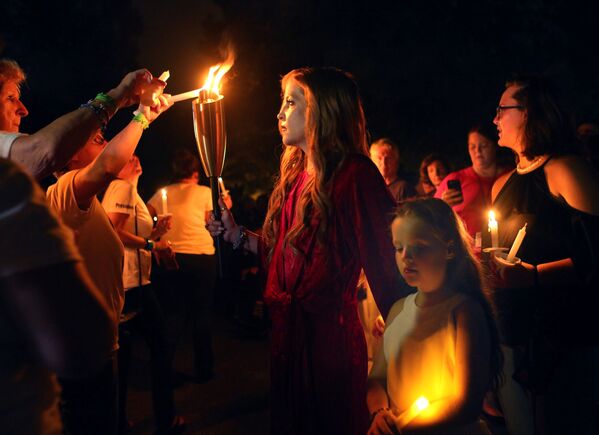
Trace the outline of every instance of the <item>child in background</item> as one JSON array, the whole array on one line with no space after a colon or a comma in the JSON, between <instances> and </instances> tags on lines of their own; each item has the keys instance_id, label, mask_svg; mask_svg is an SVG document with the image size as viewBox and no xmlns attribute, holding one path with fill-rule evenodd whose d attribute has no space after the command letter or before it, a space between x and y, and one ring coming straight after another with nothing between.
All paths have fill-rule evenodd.
<instances>
[{"instance_id":1,"label":"child in background","mask_svg":"<svg viewBox=\"0 0 599 435\"><path fill-rule=\"evenodd\" d=\"M448 205L437 199L423 199L404 204L398 212L391 227L397 265L406 282L417 288L417 292L399 300L392 307L387 318L382 346L375 357L374 365L369 377L367 400L371 416L370 434L390 434L411 429L428 429L426 433L477 434L490 433L479 417L485 392L499 382L501 359L497 332L490 307L483 294L482 274L478 262L473 256L469 237L461 221ZM426 397L431 404L403 428L402 416L420 396Z\"/></svg>"}]
</instances>

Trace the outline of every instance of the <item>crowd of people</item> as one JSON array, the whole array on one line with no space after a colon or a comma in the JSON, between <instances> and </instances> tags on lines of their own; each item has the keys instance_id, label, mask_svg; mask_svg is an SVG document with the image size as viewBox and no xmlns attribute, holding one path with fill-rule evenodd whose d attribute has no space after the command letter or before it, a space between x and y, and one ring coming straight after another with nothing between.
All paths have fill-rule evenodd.
<instances>
[{"instance_id":1,"label":"crowd of people","mask_svg":"<svg viewBox=\"0 0 599 435\"><path fill-rule=\"evenodd\" d=\"M277 120L283 144L279 173L260 229L252 232L234 220L231 197L224 191L219 202L221 219L214 219L210 189L199 184L199 160L189 152L178 152L172 163L174 179L167 187L169 207L159 191L146 203L136 191L142 168L135 152L145 129L171 106L163 83L144 69L127 74L118 85L32 134L20 134L20 120L28 114L19 94L25 74L15 61L0 59L0 225L4 255L0 267L0 432L31 434L122 434L132 429L126 411L131 335L140 334L150 350L153 406L157 434L180 434L187 426L173 405L172 356L183 326L192 323L196 381L205 382L212 378L214 361L210 325L217 268L213 237L221 237L236 252L254 253L264 277L263 294L271 326L271 433L276 434L384 434L413 433L490 434L484 418L502 418L509 434L596 434L599 426L599 328L593 314L598 302L599 186L592 123L574 133L551 84L538 77L517 77L507 82L493 120L472 127L465 135L471 166L453 172L448 158L437 152L424 156L417 181L402 166L400 147L387 137L368 144L365 117L357 84L350 74L334 68L302 68L289 71L281 80L282 101ZM104 138L105 127L118 109L136 104L133 120L109 141ZM498 246L492 246L487 221L490 208L498 217ZM515 168L500 163L497 158L498 145L514 152ZM516 257L503 255L525 227L526 233ZM45 194L36 182L51 173L57 178ZM140 104L140 96L150 90L152 98Z\"/></svg>"}]
</instances>

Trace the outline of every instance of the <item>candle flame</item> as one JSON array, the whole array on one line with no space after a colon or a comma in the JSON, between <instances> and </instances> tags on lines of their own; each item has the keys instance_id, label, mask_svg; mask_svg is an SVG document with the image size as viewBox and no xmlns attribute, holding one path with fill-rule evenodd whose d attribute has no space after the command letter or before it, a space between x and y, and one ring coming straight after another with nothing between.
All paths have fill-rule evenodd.
<instances>
[{"instance_id":1,"label":"candle flame","mask_svg":"<svg viewBox=\"0 0 599 435\"><path fill-rule=\"evenodd\" d=\"M421 412L426 409L429 405L429 402L427 398L423 396L420 396L414 403L414 405L417 409L420 413Z\"/></svg>"},{"instance_id":2,"label":"candle flame","mask_svg":"<svg viewBox=\"0 0 599 435\"><path fill-rule=\"evenodd\" d=\"M162 198L166 198L167 196L167 190L164 188L161 189Z\"/></svg>"},{"instance_id":3,"label":"candle flame","mask_svg":"<svg viewBox=\"0 0 599 435\"><path fill-rule=\"evenodd\" d=\"M488 216L489 214L489 221L491 222L496 221L496 219L495 212L492 210L490 210Z\"/></svg>"},{"instance_id":4,"label":"candle flame","mask_svg":"<svg viewBox=\"0 0 599 435\"><path fill-rule=\"evenodd\" d=\"M235 59L235 54L231 47L228 47L225 61L214 66L210 67L207 79L201 89L207 91L210 98L217 99L222 96L220 92L221 86L221 82L225 74L230 70L234 63Z\"/></svg>"}]
</instances>

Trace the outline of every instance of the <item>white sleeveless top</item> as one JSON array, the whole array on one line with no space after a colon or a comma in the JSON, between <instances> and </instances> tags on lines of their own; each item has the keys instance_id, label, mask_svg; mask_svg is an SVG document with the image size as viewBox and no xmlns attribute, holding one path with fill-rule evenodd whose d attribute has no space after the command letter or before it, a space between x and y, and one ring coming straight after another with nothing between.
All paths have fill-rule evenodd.
<instances>
[{"instance_id":1,"label":"white sleeveless top","mask_svg":"<svg viewBox=\"0 0 599 435\"><path fill-rule=\"evenodd\" d=\"M453 383L453 376L455 367L456 323L454 310L469 297L461 293L457 293L444 301L432 306L418 307L415 302L416 294L411 294L405 298L403 309L387 326L384 333L384 353L387 364L387 390L392 406L401 413L408 409L420 396L424 396L431 402L448 397L456 393ZM479 425L476 423L451 431L451 433L488 433L484 429L480 431Z\"/></svg>"}]
</instances>

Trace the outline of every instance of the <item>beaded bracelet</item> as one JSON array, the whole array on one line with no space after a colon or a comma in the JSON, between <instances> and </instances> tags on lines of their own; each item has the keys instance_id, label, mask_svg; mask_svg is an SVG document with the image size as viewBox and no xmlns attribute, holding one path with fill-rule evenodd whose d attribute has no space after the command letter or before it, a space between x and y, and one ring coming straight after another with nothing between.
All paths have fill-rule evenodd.
<instances>
[{"instance_id":1,"label":"beaded bracelet","mask_svg":"<svg viewBox=\"0 0 599 435\"><path fill-rule=\"evenodd\" d=\"M233 244L233 250L236 250L243 246L248 237L247 231L245 227L243 226L239 226L240 231L238 239Z\"/></svg>"},{"instance_id":2,"label":"beaded bracelet","mask_svg":"<svg viewBox=\"0 0 599 435\"><path fill-rule=\"evenodd\" d=\"M132 119L132 122L139 122L144 130L148 128L149 126L149 122L146 117L143 113L136 113Z\"/></svg>"},{"instance_id":3,"label":"beaded bracelet","mask_svg":"<svg viewBox=\"0 0 599 435\"><path fill-rule=\"evenodd\" d=\"M80 105L80 108L91 110L97 117L100 123L100 128L103 134L106 132L107 124L110 118L108 111L106 107L102 102L95 100L89 100L88 102Z\"/></svg>"}]
</instances>

